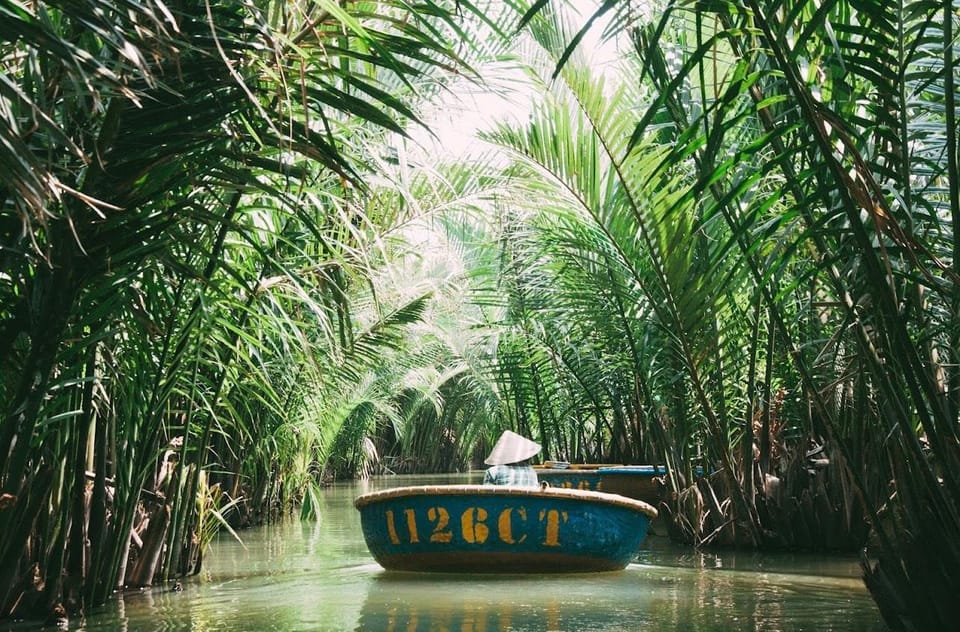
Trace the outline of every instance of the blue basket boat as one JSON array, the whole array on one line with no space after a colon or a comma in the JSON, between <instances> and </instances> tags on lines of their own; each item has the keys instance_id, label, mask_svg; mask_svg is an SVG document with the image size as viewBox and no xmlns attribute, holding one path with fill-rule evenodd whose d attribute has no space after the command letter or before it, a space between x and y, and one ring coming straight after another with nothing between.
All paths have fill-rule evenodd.
<instances>
[{"instance_id":1,"label":"blue basket boat","mask_svg":"<svg viewBox=\"0 0 960 632\"><path fill-rule=\"evenodd\" d=\"M587 490L617 494L655 505L659 500L663 476L667 473L665 467L649 465L617 465L581 464L571 465L566 463L548 461L543 465L535 467L539 481L548 483L551 487Z\"/></svg>"},{"instance_id":2,"label":"blue basket boat","mask_svg":"<svg viewBox=\"0 0 960 632\"><path fill-rule=\"evenodd\" d=\"M614 494L572 489L466 485L400 487L366 494L356 498L355 505L360 512L363 534L370 552L379 564L389 570L441 572L549 573L610 571L622 569L633 560L657 511L647 503Z\"/></svg>"}]
</instances>

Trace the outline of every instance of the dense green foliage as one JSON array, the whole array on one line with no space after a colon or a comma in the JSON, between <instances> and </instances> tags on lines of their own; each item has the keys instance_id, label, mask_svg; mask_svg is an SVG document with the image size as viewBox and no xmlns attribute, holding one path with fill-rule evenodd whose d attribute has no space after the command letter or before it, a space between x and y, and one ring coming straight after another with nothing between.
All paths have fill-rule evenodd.
<instances>
[{"instance_id":1,"label":"dense green foliage","mask_svg":"<svg viewBox=\"0 0 960 632\"><path fill-rule=\"evenodd\" d=\"M340 426L360 426L371 405L394 396L391 385L366 377L399 342L398 329L420 318L426 307L426 294L384 302L366 293L372 316L356 322L351 302L370 274L371 254L382 233L404 219L400 208L373 204L366 177L390 138L415 119L414 104L436 92L446 76L472 74L469 59L491 55L462 29L497 31L490 17L469 2L407 3L70 1L31 2L3 0L0 11L0 405L0 615L56 612L101 602L119 585L138 586L199 570L203 546L230 508L239 524L302 501L336 447Z\"/></svg>"},{"instance_id":2,"label":"dense green foliage","mask_svg":"<svg viewBox=\"0 0 960 632\"><path fill-rule=\"evenodd\" d=\"M578 36L560 34L541 11L528 22L539 43L558 63L559 91L533 114L526 128L502 128L491 138L513 149L537 182L536 205L551 211L521 224L524 234L515 299L526 340L516 346L544 347L524 393L546 393L525 405L551 428L609 425L607 455L622 445L686 473L664 508L683 538L748 545L859 548L872 527L880 562L864 557L864 574L889 624L898 629L943 629L959 616L951 597L960 585L958 454L960 249L956 121L956 11L951 2L748 3L665 3L653 18L632 2L605 3L599 12L612 16L608 33L629 34L638 65L626 70L626 96L586 74L570 45ZM715 473L688 488L691 463Z\"/></svg>"},{"instance_id":3,"label":"dense green foliage","mask_svg":"<svg viewBox=\"0 0 960 632\"><path fill-rule=\"evenodd\" d=\"M873 533L864 576L892 628L936 629L955 623L960 561L960 436L960 183L956 129L956 10L951 2L868 2L600 3L596 15L570 19L559 3L217 2L0 1L0 615L60 612L102 602L114 590L198 572L205 544L219 527L257 522L293 508L312 516L317 487L330 479L384 472L454 471L477 465L499 430L507 426L542 442L544 459L667 464L662 512L674 538L694 544L860 551ZM446 162L403 137L421 123L421 107L508 49L528 74L530 110L483 133L493 153ZM618 64L600 70L588 60L583 38L601 22L620 47Z\"/></svg>"}]
</instances>

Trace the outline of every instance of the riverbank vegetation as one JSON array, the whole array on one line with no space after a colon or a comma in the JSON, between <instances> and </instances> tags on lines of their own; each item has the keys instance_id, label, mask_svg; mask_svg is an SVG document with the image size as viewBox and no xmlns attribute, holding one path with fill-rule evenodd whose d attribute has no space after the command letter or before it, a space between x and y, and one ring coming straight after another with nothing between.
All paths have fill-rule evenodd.
<instances>
[{"instance_id":1,"label":"riverbank vegetation","mask_svg":"<svg viewBox=\"0 0 960 632\"><path fill-rule=\"evenodd\" d=\"M320 484L370 473L458 471L476 465L506 426L542 442L544 459L668 465L661 510L673 538L693 545L863 552L864 578L889 626L896 629L939 629L957 620L960 519L960 369L960 183L956 129L956 9L952 3L605 3L581 16L562 11L558 3L84 2L1 2L0 198L0 616L55 616L103 602L117 587L149 585L198 572L209 537L294 510L314 516ZM497 75L524 76L516 112L481 131L483 152L447 154L420 132L465 84L489 85ZM598 67L584 41L604 29L609 63Z\"/></svg>"}]
</instances>

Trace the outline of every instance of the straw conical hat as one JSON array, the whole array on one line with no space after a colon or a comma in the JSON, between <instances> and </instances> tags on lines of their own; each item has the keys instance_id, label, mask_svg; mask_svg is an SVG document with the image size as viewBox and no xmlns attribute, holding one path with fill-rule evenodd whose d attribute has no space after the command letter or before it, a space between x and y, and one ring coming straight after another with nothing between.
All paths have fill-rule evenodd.
<instances>
[{"instance_id":1,"label":"straw conical hat","mask_svg":"<svg viewBox=\"0 0 960 632\"><path fill-rule=\"evenodd\" d=\"M540 445L507 429L500 437L489 455L484 462L488 465L503 465L515 463L526 460L537 454L541 449Z\"/></svg>"}]
</instances>

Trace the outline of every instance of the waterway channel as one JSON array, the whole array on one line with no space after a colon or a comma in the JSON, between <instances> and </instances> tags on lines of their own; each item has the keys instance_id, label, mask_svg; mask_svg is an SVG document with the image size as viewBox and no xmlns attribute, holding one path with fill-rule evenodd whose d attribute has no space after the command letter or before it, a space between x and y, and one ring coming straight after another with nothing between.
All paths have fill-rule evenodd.
<instances>
[{"instance_id":1,"label":"waterway channel","mask_svg":"<svg viewBox=\"0 0 960 632\"><path fill-rule=\"evenodd\" d=\"M579 632L632 630L737 631L884 631L879 613L858 576L858 566L854 558L799 555L695 552L675 545L657 532L648 538L635 563L620 572L578 575L486 576L388 573L373 561L365 545L353 501L360 493L407 484L468 481L464 476L454 479L394 476L333 485L324 491L321 520L302 523L296 520L240 532L242 544L224 532L209 549L201 575L173 585L124 594L69 625L72 630L148 631L175 630L202 632L249 630L449 631L454 632L567 630Z\"/></svg>"}]
</instances>

